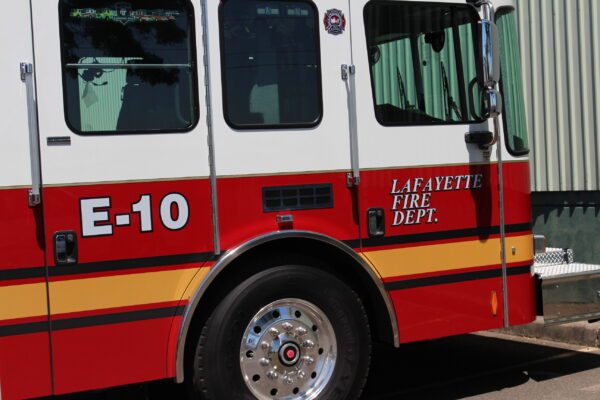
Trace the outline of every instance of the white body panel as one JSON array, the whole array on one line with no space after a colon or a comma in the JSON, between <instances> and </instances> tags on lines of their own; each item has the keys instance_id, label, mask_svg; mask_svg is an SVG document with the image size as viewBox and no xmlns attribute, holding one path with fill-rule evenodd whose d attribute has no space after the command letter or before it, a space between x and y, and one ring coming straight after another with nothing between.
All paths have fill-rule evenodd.
<instances>
[{"instance_id":1,"label":"white body panel","mask_svg":"<svg viewBox=\"0 0 600 400\"><path fill-rule=\"evenodd\" d=\"M323 106L323 118L320 124L313 128L299 129L256 130L238 131L232 129L225 121L223 113L223 98L221 88L221 70L219 28L219 2L208 1L209 32L210 42L211 79L217 172L217 176L284 173L294 173L308 171L321 171L346 170L350 168L349 135L349 127L346 86L341 77L341 65L351 63L349 26L344 34L335 36L327 33L323 28L322 17L328 9L336 8L347 11L347 0L330 0L326 2L315 2L318 12L318 28L320 40Z\"/></svg>"},{"instance_id":2,"label":"white body panel","mask_svg":"<svg viewBox=\"0 0 600 400\"><path fill-rule=\"evenodd\" d=\"M0 148L0 187L31 186L31 176L27 98L26 85L20 79L19 66L21 62L33 63L29 2L20 0L11 6L11 18L0 25L0 47L2 51L2 57L0 57L0 84L2 91L0 98L0 137L2 141Z\"/></svg>"},{"instance_id":3,"label":"white body panel","mask_svg":"<svg viewBox=\"0 0 600 400\"><path fill-rule=\"evenodd\" d=\"M478 146L465 143L465 133L471 131L493 131L493 123L448 125L436 126L405 126L389 127L381 125L376 119L374 107L364 21L362 19L364 8L370 0L353 0L349 2L353 19L349 22L352 33L352 46L354 63L356 67L358 138L359 136L359 156L361 169L378 169L396 166L409 167L414 166L459 164L487 162ZM508 160L513 158L503 146L502 159ZM495 147L488 161L497 162ZM435 2L464 4L464 1L446 1ZM511 1L500 1L504 5L510 5ZM503 142L504 136L501 122L500 127Z\"/></svg>"},{"instance_id":4,"label":"white body panel","mask_svg":"<svg viewBox=\"0 0 600 400\"><path fill-rule=\"evenodd\" d=\"M200 101L200 119L196 129L187 133L165 134L84 136L73 133L66 125L64 111L60 42L58 14L56 1L33 0L33 14L39 100L40 142L44 183L50 185L138 180L152 180L168 178L205 177L209 175L209 164L206 121L205 94L203 83L201 11L199 0L192 1L195 11L196 55L198 63L198 94ZM48 146L47 138L67 135L71 140L71 146Z\"/></svg>"}]
</instances>

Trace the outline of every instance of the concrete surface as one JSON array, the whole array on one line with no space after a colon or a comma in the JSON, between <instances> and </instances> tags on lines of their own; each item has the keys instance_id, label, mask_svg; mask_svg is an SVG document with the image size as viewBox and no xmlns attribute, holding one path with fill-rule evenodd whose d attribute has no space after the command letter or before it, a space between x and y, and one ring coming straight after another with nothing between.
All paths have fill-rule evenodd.
<instances>
[{"instance_id":1,"label":"concrete surface","mask_svg":"<svg viewBox=\"0 0 600 400\"><path fill-rule=\"evenodd\" d=\"M547 340L591 347L600 347L600 322L591 323L585 322L579 322L560 325L545 326L542 317L538 317L534 323L526 325L515 327L505 330L497 331L499 332L512 335Z\"/></svg>"}]
</instances>

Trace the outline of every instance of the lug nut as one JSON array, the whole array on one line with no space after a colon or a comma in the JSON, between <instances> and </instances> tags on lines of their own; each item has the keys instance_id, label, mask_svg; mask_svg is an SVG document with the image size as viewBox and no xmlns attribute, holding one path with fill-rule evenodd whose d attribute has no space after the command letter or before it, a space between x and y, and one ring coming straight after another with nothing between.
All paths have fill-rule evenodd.
<instances>
[{"instance_id":1,"label":"lug nut","mask_svg":"<svg viewBox=\"0 0 600 400\"><path fill-rule=\"evenodd\" d=\"M269 329L269 333L274 337L277 337L279 335L279 331L275 328L273 327Z\"/></svg>"},{"instance_id":2,"label":"lug nut","mask_svg":"<svg viewBox=\"0 0 600 400\"><path fill-rule=\"evenodd\" d=\"M314 363L314 359L312 357L308 356L303 356L302 359L307 365L310 365Z\"/></svg>"},{"instance_id":3,"label":"lug nut","mask_svg":"<svg viewBox=\"0 0 600 400\"><path fill-rule=\"evenodd\" d=\"M307 348L313 348L315 347L315 343L314 342L310 340L307 340L302 343L302 347Z\"/></svg>"},{"instance_id":4,"label":"lug nut","mask_svg":"<svg viewBox=\"0 0 600 400\"><path fill-rule=\"evenodd\" d=\"M297 377L300 379L304 379L306 375L305 371L301 370L300 369L297 373Z\"/></svg>"},{"instance_id":5,"label":"lug nut","mask_svg":"<svg viewBox=\"0 0 600 400\"><path fill-rule=\"evenodd\" d=\"M296 328L295 332L297 336L303 336L307 334L307 330L303 327L300 327Z\"/></svg>"},{"instance_id":6,"label":"lug nut","mask_svg":"<svg viewBox=\"0 0 600 400\"><path fill-rule=\"evenodd\" d=\"M286 322L282 324L283 329L288 332L289 332L293 329L293 325L291 323L287 322Z\"/></svg>"},{"instance_id":7,"label":"lug nut","mask_svg":"<svg viewBox=\"0 0 600 400\"><path fill-rule=\"evenodd\" d=\"M294 382L293 378L287 375L286 375L283 380L285 384L288 384L289 385L293 383Z\"/></svg>"},{"instance_id":8,"label":"lug nut","mask_svg":"<svg viewBox=\"0 0 600 400\"><path fill-rule=\"evenodd\" d=\"M270 350L271 345L268 342L264 341L262 342L261 343L261 348L266 351Z\"/></svg>"},{"instance_id":9,"label":"lug nut","mask_svg":"<svg viewBox=\"0 0 600 400\"><path fill-rule=\"evenodd\" d=\"M271 370L267 372L267 377L272 380L276 380L278 377L278 373L272 370Z\"/></svg>"},{"instance_id":10,"label":"lug nut","mask_svg":"<svg viewBox=\"0 0 600 400\"><path fill-rule=\"evenodd\" d=\"M265 357L261 358L259 362L261 366L265 367L269 365L270 364L270 360L267 358L263 358Z\"/></svg>"}]
</instances>

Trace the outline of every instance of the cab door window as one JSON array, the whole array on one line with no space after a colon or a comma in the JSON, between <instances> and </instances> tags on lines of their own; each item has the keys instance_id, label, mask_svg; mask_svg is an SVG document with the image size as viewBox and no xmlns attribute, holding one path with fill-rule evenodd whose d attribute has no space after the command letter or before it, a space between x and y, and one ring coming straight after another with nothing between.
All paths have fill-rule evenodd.
<instances>
[{"instance_id":1,"label":"cab door window","mask_svg":"<svg viewBox=\"0 0 600 400\"><path fill-rule=\"evenodd\" d=\"M321 81L319 43L319 21L315 6L310 1L252 0L224 0L220 12L223 89L224 95L224 113L227 124L236 129L287 129L295 127L312 127L320 122L322 114Z\"/></svg>"},{"instance_id":2,"label":"cab door window","mask_svg":"<svg viewBox=\"0 0 600 400\"><path fill-rule=\"evenodd\" d=\"M198 119L196 64L193 9L188 0L131 0L127 2L117 2L109 0L61 0L59 4L62 51L62 64L66 121L68 125L74 132L82 134L103 134L186 131L192 129Z\"/></svg>"},{"instance_id":3,"label":"cab door window","mask_svg":"<svg viewBox=\"0 0 600 400\"><path fill-rule=\"evenodd\" d=\"M465 5L452 5L440 3L413 3L393 1L372 1L365 6L364 14L371 71L372 88L377 119L382 125L422 125L479 122L479 82L474 34L479 17L472 7Z\"/></svg>"}]
</instances>

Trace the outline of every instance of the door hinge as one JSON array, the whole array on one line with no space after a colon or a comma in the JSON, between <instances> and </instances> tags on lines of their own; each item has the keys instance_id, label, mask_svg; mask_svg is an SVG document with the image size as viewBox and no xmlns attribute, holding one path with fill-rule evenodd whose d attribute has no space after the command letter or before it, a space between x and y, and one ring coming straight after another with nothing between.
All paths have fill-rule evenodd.
<instances>
[{"instance_id":1,"label":"door hinge","mask_svg":"<svg viewBox=\"0 0 600 400\"><path fill-rule=\"evenodd\" d=\"M352 172L348 172L347 175L347 184L348 188L350 188L355 187L360 185L360 176L358 175L356 175Z\"/></svg>"},{"instance_id":2,"label":"door hinge","mask_svg":"<svg viewBox=\"0 0 600 400\"><path fill-rule=\"evenodd\" d=\"M40 193L35 193L33 189L28 190L28 203L30 207L34 207L39 205L40 203L41 205L41 197Z\"/></svg>"},{"instance_id":3,"label":"door hinge","mask_svg":"<svg viewBox=\"0 0 600 400\"><path fill-rule=\"evenodd\" d=\"M28 75L32 74L33 70L33 68L32 64L28 63L20 63L20 78L22 82L26 82L27 76Z\"/></svg>"},{"instance_id":4,"label":"door hinge","mask_svg":"<svg viewBox=\"0 0 600 400\"><path fill-rule=\"evenodd\" d=\"M356 69L355 65L351 65L343 64L341 66L341 76L344 81L348 80L349 75L354 75L356 71Z\"/></svg>"}]
</instances>

